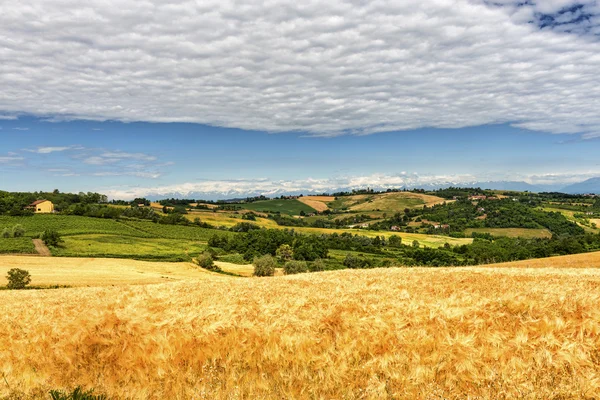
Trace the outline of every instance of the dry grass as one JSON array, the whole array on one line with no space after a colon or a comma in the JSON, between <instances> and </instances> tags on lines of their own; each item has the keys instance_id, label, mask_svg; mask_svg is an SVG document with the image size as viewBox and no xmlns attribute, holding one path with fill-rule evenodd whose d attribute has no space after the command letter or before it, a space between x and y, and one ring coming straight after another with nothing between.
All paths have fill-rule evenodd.
<instances>
[{"instance_id":1,"label":"dry grass","mask_svg":"<svg viewBox=\"0 0 600 400\"><path fill-rule=\"evenodd\" d=\"M470 228L465 230L465 234L470 236L473 232L482 233L488 233L495 236L513 237L514 238L518 237L527 238L552 238L552 233L547 229L539 229L517 228Z\"/></svg>"},{"instance_id":2,"label":"dry grass","mask_svg":"<svg viewBox=\"0 0 600 400\"><path fill-rule=\"evenodd\" d=\"M328 272L284 277L243 279L223 277L202 281L113 288L82 288L44 291L0 292L0 371L15 392L42 393L50 388L93 387L115 399L288 399L452 399L465 398L506 399L513 398L548 399L595 398L600 392L600 269L433 268L416 268ZM0 397L10 394L6 385L1 384Z\"/></svg>"},{"instance_id":3,"label":"dry grass","mask_svg":"<svg viewBox=\"0 0 600 400\"><path fill-rule=\"evenodd\" d=\"M386 193L374 196L369 202L358 204L351 207L351 211L371 211L378 210L390 212L400 212L407 208L412 208L421 207L425 205L429 206L442 203L448 201L440 197L408 192L395 192L391 193Z\"/></svg>"},{"instance_id":4,"label":"dry grass","mask_svg":"<svg viewBox=\"0 0 600 400\"><path fill-rule=\"evenodd\" d=\"M220 267L223 271L227 272L246 277L250 277L253 276L254 270L254 266L251 264L247 264L243 265L225 262L219 261L215 261L214 264ZM280 268L276 268L275 275L279 276L283 275L283 270Z\"/></svg>"},{"instance_id":5,"label":"dry grass","mask_svg":"<svg viewBox=\"0 0 600 400\"><path fill-rule=\"evenodd\" d=\"M578 254L564 256L560 256L538 259L527 260L512 262L500 263L487 265L484 267L501 268L580 268L600 268L600 252L594 252L590 253Z\"/></svg>"},{"instance_id":6,"label":"dry grass","mask_svg":"<svg viewBox=\"0 0 600 400\"><path fill-rule=\"evenodd\" d=\"M335 197L327 196L304 196L298 198L299 201L320 212L328 210L329 208L326 203L335 200Z\"/></svg>"},{"instance_id":7,"label":"dry grass","mask_svg":"<svg viewBox=\"0 0 600 400\"><path fill-rule=\"evenodd\" d=\"M5 285L5 276L10 268L21 268L29 271L32 277L32 285L98 286L159 283L172 280L211 279L214 275L190 263L148 262L123 259L88 258L76 258L21 256L0 256L0 285Z\"/></svg>"}]
</instances>

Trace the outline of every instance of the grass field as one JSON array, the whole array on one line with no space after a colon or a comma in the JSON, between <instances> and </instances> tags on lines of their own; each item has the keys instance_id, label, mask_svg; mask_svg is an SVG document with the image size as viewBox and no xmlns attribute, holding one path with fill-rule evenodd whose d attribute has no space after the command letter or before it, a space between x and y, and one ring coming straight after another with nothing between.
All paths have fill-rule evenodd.
<instances>
[{"instance_id":1,"label":"grass field","mask_svg":"<svg viewBox=\"0 0 600 400\"><path fill-rule=\"evenodd\" d=\"M330 209L347 210L351 212L364 213L377 217L381 217L385 212L390 216L397 212L401 212L407 208L414 208L426 205L430 206L436 204L440 204L448 201L440 197L408 192L392 192L394 193L373 194L346 196L341 196L336 200L327 203Z\"/></svg>"},{"instance_id":2,"label":"grass field","mask_svg":"<svg viewBox=\"0 0 600 400\"><path fill-rule=\"evenodd\" d=\"M312 213L316 211L315 209L295 199L284 200L274 200L256 201L256 202L240 204L239 206L245 209L254 211L265 212L279 212L283 214L294 215L299 215L301 211L308 213Z\"/></svg>"},{"instance_id":3,"label":"grass field","mask_svg":"<svg viewBox=\"0 0 600 400\"><path fill-rule=\"evenodd\" d=\"M549 230L545 229L537 229L515 228L470 228L465 230L465 234L470 236L473 232L482 233L488 233L494 236L530 238L551 238L552 234Z\"/></svg>"},{"instance_id":4,"label":"grass field","mask_svg":"<svg viewBox=\"0 0 600 400\"><path fill-rule=\"evenodd\" d=\"M111 219L90 218L88 217L44 214L25 217L0 216L0 229L7 227L11 228L17 224L21 224L26 230L25 235L30 236L43 233L46 229L53 229L58 231L63 235L75 235L91 233L100 234L116 234L130 236L149 236L136 229Z\"/></svg>"},{"instance_id":5,"label":"grass field","mask_svg":"<svg viewBox=\"0 0 600 400\"><path fill-rule=\"evenodd\" d=\"M428 235L424 234L384 231L379 231L352 229L333 229L304 227L294 227L294 230L301 233L314 234L324 233L328 234L335 233L348 233L371 237L379 236L388 238L393 235L401 237L404 243L409 244L416 240L423 246L434 247L440 247L447 243L454 245L470 244L474 240L470 238L454 238L446 236L436 235Z\"/></svg>"},{"instance_id":6,"label":"grass field","mask_svg":"<svg viewBox=\"0 0 600 400\"><path fill-rule=\"evenodd\" d=\"M85 286L103 286L160 283L177 280L204 279L211 279L214 274L199 268L191 263L151 262L117 259L41 257L21 256L0 256L0 285L6 285L5 277L8 270L12 268L20 268L29 271L32 277L31 285L52 285ZM0 361L0 372L3 364Z\"/></svg>"},{"instance_id":7,"label":"grass field","mask_svg":"<svg viewBox=\"0 0 600 400\"><path fill-rule=\"evenodd\" d=\"M27 254L35 254L36 252L31 238L27 237L22 237L20 238L0 238L0 254L22 253Z\"/></svg>"},{"instance_id":8,"label":"grass field","mask_svg":"<svg viewBox=\"0 0 600 400\"><path fill-rule=\"evenodd\" d=\"M60 247L51 249L53 255L57 256L74 257L128 258L138 260L187 261L201 253L207 248L205 242L179 239L155 238L143 238L114 235L82 235L80 236L66 236Z\"/></svg>"},{"instance_id":9,"label":"grass field","mask_svg":"<svg viewBox=\"0 0 600 400\"><path fill-rule=\"evenodd\" d=\"M225 212L197 211L192 211L184 216L192 222L195 218L200 218L201 221L208 223L217 227L222 226L229 228L241 222L250 222L262 227L273 228L279 227L276 222L267 218L256 217L256 221L250 221L242 219L242 213L237 214Z\"/></svg>"},{"instance_id":10,"label":"grass field","mask_svg":"<svg viewBox=\"0 0 600 400\"><path fill-rule=\"evenodd\" d=\"M0 291L0 304L11 304L2 308L0 331L0 367L3 375L0 396L46 395L49 389L83 386L117 399L177 398L214 399L294 398L299 399L456 399L460 398L505 399L513 398L558 399L595 398L600 391L599 363L600 333L600 269L563 269L469 268L350 270L268 278L240 278L206 274L193 281L137 286L27 291ZM93 271L104 269L98 264Z\"/></svg>"}]
</instances>

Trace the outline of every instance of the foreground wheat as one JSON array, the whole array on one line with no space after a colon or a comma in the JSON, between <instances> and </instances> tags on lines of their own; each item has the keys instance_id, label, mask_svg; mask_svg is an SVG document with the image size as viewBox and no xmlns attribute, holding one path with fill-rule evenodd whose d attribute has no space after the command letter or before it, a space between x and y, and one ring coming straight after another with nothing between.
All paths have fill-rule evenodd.
<instances>
[{"instance_id":1,"label":"foreground wheat","mask_svg":"<svg viewBox=\"0 0 600 400\"><path fill-rule=\"evenodd\" d=\"M33 395L46 393L49 388L71 388L79 384L115 398L205 398L209 399L260 398L354 399L363 398L596 398L600 393L600 269L512 269L508 268L414 269L344 271L271 278L221 278L198 282L182 282L159 285L18 292L0 292L0 370L10 387L0 382L0 396L21 392Z\"/></svg>"}]
</instances>

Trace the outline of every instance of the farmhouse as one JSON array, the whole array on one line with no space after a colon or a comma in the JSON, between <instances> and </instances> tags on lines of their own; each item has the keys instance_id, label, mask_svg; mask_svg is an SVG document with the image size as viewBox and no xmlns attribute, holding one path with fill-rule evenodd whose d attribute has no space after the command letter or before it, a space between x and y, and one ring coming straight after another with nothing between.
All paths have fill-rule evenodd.
<instances>
[{"instance_id":1,"label":"farmhouse","mask_svg":"<svg viewBox=\"0 0 600 400\"><path fill-rule=\"evenodd\" d=\"M472 195L474 196L469 196L468 200L486 200L487 198L487 196L483 195Z\"/></svg>"},{"instance_id":2,"label":"farmhouse","mask_svg":"<svg viewBox=\"0 0 600 400\"><path fill-rule=\"evenodd\" d=\"M36 213L53 213L54 211L54 205L51 201L42 199L43 200L38 200L30 204L30 205L26 207L26 209L31 210Z\"/></svg>"}]
</instances>

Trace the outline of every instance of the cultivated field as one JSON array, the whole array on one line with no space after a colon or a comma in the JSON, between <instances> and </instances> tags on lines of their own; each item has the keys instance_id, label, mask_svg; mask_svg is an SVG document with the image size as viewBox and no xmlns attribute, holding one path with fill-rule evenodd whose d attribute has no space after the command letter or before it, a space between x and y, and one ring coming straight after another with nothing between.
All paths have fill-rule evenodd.
<instances>
[{"instance_id":1,"label":"cultivated field","mask_svg":"<svg viewBox=\"0 0 600 400\"><path fill-rule=\"evenodd\" d=\"M308 213L315 212L315 209L295 199L286 199L282 200L268 200L252 202L250 203L236 204L244 209L262 212L279 212L283 214L294 215L299 215L301 211Z\"/></svg>"},{"instance_id":2,"label":"cultivated field","mask_svg":"<svg viewBox=\"0 0 600 400\"><path fill-rule=\"evenodd\" d=\"M330 209L328 208L327 203L335 200L335 197L331 196L303 196L298 199L299 201L320 212Z\"/></svg>"},{"instance_id":3,"label":"cultivated field","mask_svg":"<svg viewBox=\"0 0 600 400\"><path fill-rule=\"evenodd\" d=\"M345 196L340 197L336 200L328 203L329 208L334 209L346 209L353 212L367 213L374 216L381 216L384 212L390 215L390 216L397 212L401 212L406 208L414 208L426 205L430 206L436 204L440 204L448 201L439 197L409 192L394 192L390 193L376 194L371 195L367 194L363 195Z\"/></svg>"},{"instance_id":4,"label":"cultivated field","mask_svg":"<svg viewBox=\"0 0 600 400\"><path fill-rule=\"evenodd\" d=\"M529 238L552 238L552 233L547 229L539 229L517 228L470 228L465 230L465 234L470 236L473 232L482 233L488 233L494 236L509 237L514 237Z\"/></svg>"},{"instance_id":5,"label":"cultivated field","mask_svg":"<svg viewBox=\"0 0 600 400\"><path fill-rule=\"evenodd\" d=\"M22 253L29 254L35 254L36 252L31 238L27 237L19 237L17 238L0 238L0 254Z\"/></svg>"},{"instance_id":6,"label":"cultivated field","mask_svg":"<svg viewBox=\"0 0 600 400\"><path fill-rule=\"evenodd\" d=\"M415 233L411 233L387 231L381 231L354 229L331 229L323 228L301 227L293 227L294 230L301 233L314 234L324 233L328 234L337 233L349 233L363 236L372 237L378 236L388 238L393 235L401 237L404 243L409 244L416 240L423 246L434 247L440 247L447 243L454 245L470 244L474 240L470 238L455 238L447 236L437 235L431 235Z\"/></svg>"},{"instance_id":7,"label":"cultivated field","mask_svg":"<svg viewBox=\"0 0 600 400\"><path fill-rule=\"evenodd\" d=\"M0 370L3 376L0 397L26 394L47 398L47 390L80 385L115 399L256 399L374 399L387 398L410 399L507 398L564 399L595 398L600 392L600 269L561 269L477 268L473 267L349 270L269 278L239 278L205 274L207 279L154 285L27 291L0 291Z\"/></svg>"},{"instance_id":8,"label":"cultivated field","mask_svg":"<svg viewBox=\"0 0 600 400\"><path fill-rule=\"evenodd\" d=\"M0 256L0 286L4 286L6 273L12 268L20 268L29 271L32 277L31 285L40 286L54 285L83 286L103 286L158 283L176 280L205 279L215 279L215 274L199 268L191 263L185 263L149 262L130 260L98 258L76 258L21 256ZM18 297L19 292L10 292ZM0 371L3 366L0 361Z\"/></svg>"},{"instance_id":9,"label":"cultivated field","mask_svg":"<svg viewBox=\"0 0 600 400\"><path fill-rule=\"evenodd\" d=\"M590 253L577 254L562 256L558 256L546 258L538 259L525 260L513 262L502 263L486 265L485 267L502 268L583 268L600 268L600 252L592 252Z\"/></svg>"}]
</instances>

